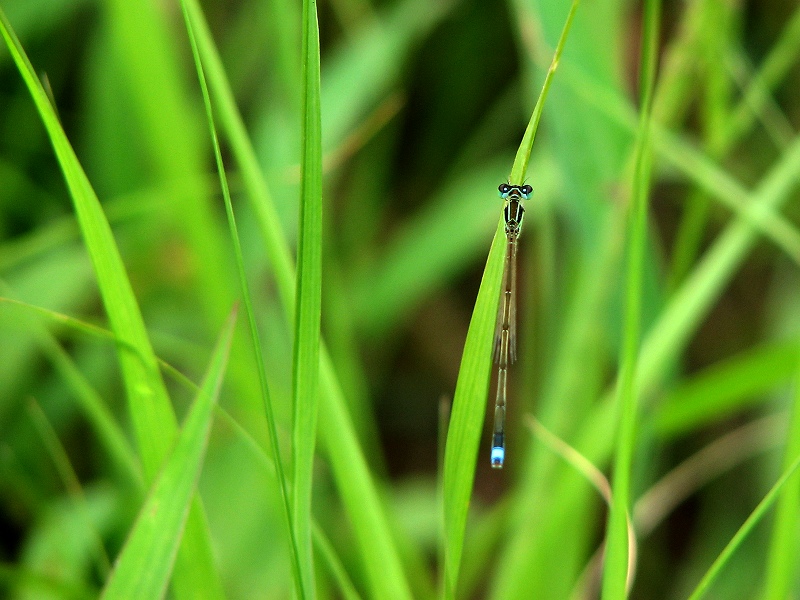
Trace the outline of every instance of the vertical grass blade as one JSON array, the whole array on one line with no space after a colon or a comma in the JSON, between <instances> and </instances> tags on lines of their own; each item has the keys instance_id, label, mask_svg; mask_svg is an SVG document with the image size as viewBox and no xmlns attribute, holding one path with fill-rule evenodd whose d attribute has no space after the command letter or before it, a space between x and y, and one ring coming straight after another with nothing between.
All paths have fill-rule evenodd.
<instances>
[{"instance_id":1,"label":"vertical grass blade","mask_svg":"<svg viewBox=\"0 0 800 600\"><path fill-rule=\"evenodd\" d=\"M160 376L149 339L117 246L100 204L61 126L57 116L31 65L4 15L0 12L3 36L27 85L49 135L72 197L81 230L95 270L100 290L112 328L121 342L119 355L139 447L146 473L152 475L159 465L162 454L171 441L171 436L164 440L162 435L169 428L164 423L175 423L166 390Z\"/></svg>"},{"instance_id":2,"label":"vertical grass blade","mask_svg":"<svg viewBox=\"0 0 800 600\"><path fill-rule=\"evenodd\" d=\"M130 413L146 479L152 481L177 436L177 424L140 311L112 232L95 193L63 130L53 107L4 12L0 9L0 31L42 119L62 170L73 201L80 228L96 274L99 288L112 330L119 341L118 352ZM191 510L173 579L178 598L222 598L222 587L214 567L207 524L198 500Z\"/></svg>"},{"instance_id":3,"label":"vertical grass blade","mask_svg":"<svg viewBox=\"0 0 800 600\"><path fill-rule=\"evenodd\" d=\"M375 483L370 473L348 412L339 381L324 344L321 344L320 373L321 417L327 426L321 430L322 439L331 462L339 491L358 540L361 556L373 596L402 599L412 597ZM259 228L273 268L279 294L286 314L292 319L294 314L295 281L290 251L282 233L276 210L239 112L212 38L195 0L184 0L197 34L196 42L208 69L210 88L219 106L220 121L230 142L233 154L242 171L242 179L259 222ZM274 456L278 456L276 444L277 436L269 402L265 399L270 425ZM248 314L255 337L257 333L252 317ZM260 346L257 342L256 351L260 353ZM245 307L249 301L245 293Z\"/></svg>"},{"instance_id":4,"label":"vertical grass blade","mask_svg":"<svg viewBox=\"0 0 800 600\"><path fill-rule=\"evenodd\" d=\"M316 5L315 0L304 0L302 18L302 48L301 67L303 79L301 105L301 167L300 206L293 362L293 395L294 409L293 432L293 523L294 533L299 549L304 597L314 597L314 576L312 546L311 509L312 480L318 406L318 382L320 363L321 282L322 276L322 144L320 98L320 62L319 39Z\"/></svg>"},{"instance_id":5,"label":"vertical grass blade","mask_svg":"<svg viewBox=\"0 0 800 600\"><path fill-rule=\"evenodd\" d=\"M490 348L499 297L505 240L502 221L498 226L486 265L470 323L459 372L445 451L443 484L444 558L444 598L455 598L463 548L467 515L474 478L477 454L482 427L491 372ZM511 184L521 184L525 178L535 137L548 92L575 15L580 0L573 0L540 94L515 157L509 178Z\"/></svg>"},{"instance_id":6,"label":"vertical grass blade","mask_svg":"<svg viewBox=\"0 0 800 600\"><path fill-rule=\"evenodd\" d=\"M602 599L613 600L627 597L629 574L630 477L635 443L638 406L635 382L641 335L642 287L645 246L647 242L647 215L652 157L649 149L650 121L658 51L660 8L660 0L646 0L645 5L640 84L642 103L639 127L634 147L634 166L631 193L632 204L629 217L628 255L624 329L620 372L617 385L617 412L619 418L613 476L613 487L607 534L605 562L603 576Z\"/></svg>"},{"instance_id":7,"label":"vertical grass blade","mask_svg":"<svg viewBox=\"0 0 800 600\"><path fill-rule=\"evenodd\" d=\"M272 457L276 469L290 548L290 559L295 588L301 598L305 597L302 576L301 562L294 530L289 495L289 485L286 478L278 440L277 427L267 380L260 338L245 270L243 255L215 124L209 92L194 26L195 22L202 21L199 6L182 0L181 4L202 94L225 206L231 240L233 245L242 295L246 309L256 359L260 388L270 434Z\"/></svg>"},{"instance_id":8,"label":"vertical grass blade","mask_svg":"<svg viewBox=\"0 0 800 600\"><path fill-rule=\"evenodd\" d=\"M787 481L778 501L767 560L764 600L779 600L790 596L796 577L796 559L800 540L795 526L797 522L797 508L800 501L800 477L795 475ZM783 469L787 471L800 455L800 370L795 376L795 386L790 413L789 427L784 452Z\"/></svg>"},{"instance_id":9,"label":"vertical grass blade","mask_svg":"<svg viewBox=\"0 0 800 600\"><path fill-rule=\"evenodd\" d=\"M464 541L467 516L470 500L491 372L491 348L497 311L505 245L505 238L502 225L498 226L486 265L470 323L461 362L454 398L445 451L443 484L444 540L444 598L455 598Z\"/></svg>"},{"instance_id":10,"label":"vertical grass blade","mask_svg":"<svg viewBox=\"0 0 800 600\"><path fill-rule=\"evenodd\" d=\"M412 598L410 590L376 485L372 480L367 462L359 445L353 424L348 413L346 402L329 354L323 344L321 352L320 379L324 402L320 403L320 419L326 425L320 429L321 439L325 446L339 486L339 491L353 526L370 586L371 597L404 600Z\"/></svg>"},{"instance_id":11,"label":"vertical grass blade","mask_svg":"<svg viewBox=\"0 0 800 600\"><path fill-rule=\"evenodd\" d=\"M280 221L267 184L260 170L259 163L247 133L245 125L237 106L219 54L206 21L197 0L183 0L184 8L188 11L193 28L193 34L201 56L205 75L208 79L209 90L213 93L220 126L230 145L253 211L256 217L284 309L293 315L294 291L294 273L291 253L282 233Z\"/></svg>"},{"instance_id":12,"label":"vertical grass blade","mask_svg":"<svg viewBox=\"0 0 800 600\"><path fill-rule=\"evenodd\" d=\"M577 10L580 0L573 0L548 70L538 99L533 111L515 158L509 180L511 184L521 184L524 180L526 174L534 140L543 111L545 102L555 73Z\"/></svg>"},{"instance_id":13,"label":"vertical grass blade","mask_svg":"<svg viewBox=\"0 0 800 600\"><path fill-rule=\"evenodd\" d=\"M102 593L102 598L106 600L141 598L161 598L165 594L170 575L202 465L209 434L213 411L222 382L232 339L236 318L236 309L231 315L221 332L206 375L173 450L153 485Z\"/></svg>"}]
</instances>

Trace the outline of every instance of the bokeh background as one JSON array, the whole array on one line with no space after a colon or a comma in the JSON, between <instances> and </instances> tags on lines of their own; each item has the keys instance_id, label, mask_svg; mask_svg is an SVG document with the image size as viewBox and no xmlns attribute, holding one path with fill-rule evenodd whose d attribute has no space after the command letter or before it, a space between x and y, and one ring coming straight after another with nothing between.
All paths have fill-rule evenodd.
<instances>
[{"instance_id":1,"label":"bokeh background","mask_svg":"<svg viewBox=\"0 0 800 600\"><path fill-rule=\"evenodd\" d=\"M444 407L452 397L472 308L501 207L495 188L506 179L569 6L567 0L323 0L318 5L321 37L323 137L325 155L323 329L361 444L381 493L416 598L431 597L439 574L437 480ZM634 485L640 540L634 598L683 598L779 475L795 436L789 427L800 360L797 194L800 105L800 10L792 0L668 0L663 5L644 303L643 382ZM526 181L536 190L527 211L520 256L520 362L512 369L507 469L490 471L488 418L478 463L459 598L593 598L606 513L602 497L531 431L531 414L607 473L613 427L597 413L608 401L617 371L621 326L623 255L636 115L641 6L633 1L583 0L549 97ZM75 221L69 193L38 114L7 51L0 52L0 339L0 589L10 598L92 597L104 582L95 535L113 561L139 507L76 398L76 371L96 391L126 431L130 429L114 344L30 307L42 307L99 327L108 327L93 272ZM40 76L50 89L63 126L110 220L158 356L196 382L202 377L215 336L240 293L196 77L178 1L168 0L0 0ZM204 0L202 4L287 237L296 238L299 184L300 4L289 0ZM229 419L216 419L200 484L221 577L229 598L289 598L291 580L276 485ZM291 338L251 203L222 139L284 449L288 451L291 411ZM368 595L363 565L325 453L319 450L313 509L358 590ZM245 329L238 332L220 405L266 449L268 437ZM713 593L717 599L757 598L767 577L774 522L766 519L731 560ZM166 376L176 411L183 417L193 392ZM319 560L319 596L339 597L332 577ZM56 445L61 443L80 483L66 481ZM747 207L768 203L775 214L758 222ZM788 504L786 522L797 539L797 516Z\"/></svg>"}]
</instances>

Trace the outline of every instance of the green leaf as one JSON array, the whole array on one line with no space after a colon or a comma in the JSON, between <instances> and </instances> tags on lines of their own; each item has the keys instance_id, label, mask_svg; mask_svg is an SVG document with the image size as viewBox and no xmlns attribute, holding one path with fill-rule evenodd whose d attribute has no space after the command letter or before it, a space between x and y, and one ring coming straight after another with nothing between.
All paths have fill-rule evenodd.
<instances>
[{"instance_id":1,"label":"green leaf","mask_svg":"<svg viewBox=\"0 0 800 600\"><path fill-rule=\"evenodd\" d=\"M444 553L444 598L455 598L463 549L467 516L474 478L477 454L484 416L491 372L490 350L499 302L505 239L502 219L497 229L486 265L470 323L459 372L446 444L443 483ZM533 143L549 89L580 1L573 0L543 86L515 158L509 179L511 184L522 184L527 170Z\"/></svg>"},{"instance_id":2,"label":"green leaf","mask_svg":"<svg viewBox=\"0 0 800 600\"><path fill-rule=\"evenodd\" d=\"M320 420L324 425L319 432L330 459L343 501L357 537L362 560L366 569L372 598L410 599L412 596L385 513L385 509L371 476L347 409L346 402L327 350L323 344L321 351L320 382L323 393L320 405Z\"/></svg>"},{"instance_id":3,"label":"green leaf","mask_svg":"<svg viewBox=\"0 0 800 600\"><path fill-rule=\"evenodd\" d=\"M477 456L491 374L491 347L497 313L506 240L502 223L498 225L489 254L467 334L456 386L445 451L443 486L445 577L445 598L455 598L463 549L467 516L474 479Z\"/></svg>"},{"instance_id":4,"label":"green leaf","mask_svg":"<svg viewBox=\"0 0 800 600\"><path fill-rule=\"evenodd\" d=\"M115 564L114 569L103 590L102 596L105 600L139 598L160 598L164 596L202 466L210 429L213 411L223 379L238 311L234 310L221 332L204 380L171 453L153 484L131 532Z\"/></svg>"},{"instance_id":5,"label":"green leaf","mask_svg":"<svg viewBox=\"0 0 800 600\"><path fill-rule=\"evenodd\" d=\"M4 39L36 105L56 154L72 198L83 238L93 264L104 305L113 331L119 341L118 352L131 416L146 479L151 482L177 435L177 424L139 308L117 246L99 201L61 126L55 111L20 43L4 13L0 9L0 27ZM212 597L222 597L222 589L214 567L207 527L199 502L190 513L185 536L185 543L176 568L175 582L178 595L196 598L200 593Z\"/></svg>"},{"instance_id":6,"label":"green leaf","mask_svg":"<svg viewBox=\"0 0 800 600\"><path fill-rule=\"evenodd\" d=\"M791 595L797 572L796 560L799 541L795 527L797 520L797 507L800 502L800 478L796 475L787 481L778 501L766 565L765 600L779 600ZM795 377L788 428L783 457L783 469L789 470L794 461L800 457L800 370L797 353L795 355Z\"/></svg>"},{"instance_id":7,"label":"green leaf","mask_svg":"<svg viewBox=\"0 0 800 600\"><path fill-rule=\"evenodd\" d=\"M212 105L199 48L198 39L195 33L195 23L203 24L202 13L198 5L182 0L182 8L198 77L201 88L219 178L223 195L230 236L233 245L239 279L247 314L256 361L256 365L262 399L269 429L273 462L277 472L284 518L287 528L290 544L292 572L298 594L303 598L306 593L304 587L303 572L312 568L311 556L304 564L301 559L293 522L289 498L289 485L283 468L273 407L266 374L260 338L251 296L245 270L243 254L232 204L228 182L225 170L213 115ZM227 112L236 112L229 108Z\"/></svg>"},{"instance_id":8,"label":"green leaf","mask_svg":"<svg viewBox=\"0 0 800 600\"><path fill-rule=\"evenodd\" d=\"M322 343L320 362L320 419L327 424L320 432L349 518L353 525L373 595L399 599L412 597L382 504L356 435L338 379L326 349ZM290 320L294 318L295 283L290 250L282 234L275 207L244 126L216 49L195 0L185 0L197 35L197 44L204 62L209 68L209 87L219 108L220 120L230 142L233 154L241 170L243 182L258 222L265 248L271 263L284 310ZM277 433L273 428L271 438L276 445Z\"/></svg>"},{"instance_id":9,"label":"green leaf","mask_svg":"<svg viewBox=\"0 0 800 600\"><path fill-rule=\"evenodd\" d=\"M320 92L320 62L319 35L315 0L303 0L302 34L301 163L300 205L295 319L293 357L293 388L294 416L292 437L293 443L293 529L300 557L302 580L301 598L312 598L315 590L312 547L311 506L318 405L318 384L320 356L321 289L322 283L322 146Z\"/></svg>"},{"instance_id":10,"label":"green leaf","mask_svg":"<svg viewBox=\"0 0 800 600\"><path fill-rule=\"evenodd\" d=\"M660 0L649 0L645 3L641 53L641 109L639 126L633 152L633 176L631 186L631 205L628 228L628 257L626 281L625 314L615 412L619 415L614 466L603 575L602 599L613 600L627 597L631 551L628 544L631 507L631 474L639 410L639 391L635 386L641 332L644 259L647 241L647 228L652 157L649 147L653 91L656 77L661 5Z\"/></svg>"},{"instance_id":11,"label":"green leaf","mask_svg":"<svg viewBox=\"0 0 800 600\"><path fill-rule=\"evenodd\" d=\"M556 47L550 66L545 77L539 97L535 106L516 155L509 179L509 183L516 184L522 184L525 178L535 137L553 77L558 67L561 55L574 19L580 0L573 0Z\"/></svg>"}]
</instances>

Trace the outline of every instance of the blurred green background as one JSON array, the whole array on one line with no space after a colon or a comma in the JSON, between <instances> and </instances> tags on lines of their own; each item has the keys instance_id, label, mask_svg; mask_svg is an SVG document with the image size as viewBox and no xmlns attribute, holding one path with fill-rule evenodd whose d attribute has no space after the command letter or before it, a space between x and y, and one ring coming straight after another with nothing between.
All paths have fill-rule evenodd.
<instances>
[{"instance_id":1,"label":"blurred green background","mask_svg":"<svg viewBox=\"0 0 800 600\"><path fill-rule=\"evenodd\" d=\"M452 397L473 304L501 206L495 188L505 181L568 9L567 0L331 0L318 3L321 42L324 181L323 333L415 598L432 597L438 584L440 405ZM800 175L800 10L792 0L664 1L653 141L654 162L639 378L640 412L633 492L639 544L633 598L684 598L799 449L791 417L800 365L800 239L796 183ZM619 356L626 219L636 114L641 8L638 2L583 0L549 97L526 180L534 187L520 247L520 361L511 372L507 469L497 473L488 468L489 421L484 426L458 594L459 598L594 598L606 515L602 497L531 431L529 414L607 472L614 432L609 404ZM64 180L37 111L7 51L0 52L0 359L0 592L10 598L93 597L105 579L96 536L113 562L140 505L78 398L90 386L127 432L131 428L113 342L31 307L42 307L106 329L105 313ZM158 357L199 383L219 329L240 293L199 90L179 4L172 0L0 0L35 68L50 89L63 125L112 225ZM229 415L217 414L200 483L220 576L228 598L289 598L292 585L277 486L239 428L266 448L268 437L246 330L239 328L220 403ZM202 5L289 243L296 239L299 188L300 4L289 0L203 0ZM291 409L291 335L254 212L224 138L222 142L282 440L288 456ZM797 481L791 481L779 513L790 541L778 544L772 517L763 521L731 560L713 591L713 598L757 598L768 581L783 577L797 593ZM315 471L314 513L359 593L370 597L362 556L341 500L343 492L321 447ZM194 393L167 374L170 395L181 420ZM317 557L319 597L341 597L334 578ZM77 476L78 489L58 459L60 442Z\"/></svg>"}]
</instances>

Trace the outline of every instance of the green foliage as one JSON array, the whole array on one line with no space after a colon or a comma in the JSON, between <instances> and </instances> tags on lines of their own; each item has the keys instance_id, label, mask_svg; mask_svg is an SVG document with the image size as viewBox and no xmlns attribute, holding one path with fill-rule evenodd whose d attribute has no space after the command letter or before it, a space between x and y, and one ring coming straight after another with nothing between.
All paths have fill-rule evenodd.
<instances>
[{"instance_id":1,"label":"green foliage","mask_svg":"<svg viewBox=\"0 0 800 600\"><path fill-rule=\"evenodd\" d=\"M615 457L613 465L613 482L606 538L603 575L602 599L626 598L630 587L635 551L629 538L631 505L631 473L637 435L639 402L635 385L637 364L640 347L643 295L643 274L649 204L652 163L652 155L650 146L652 109L660 28L661 0L646 0L643 17L644 25L641 45L640 92L640 118L633 149L630 194L629 222L626 243L627 261L625 275L624 319L620 357L620 365L616 385L615 411L618 415Z\"/></svg>"},{"instance_id":2,"label":"green foliage","mask_svg":"<svg viewBox=\"0 0 800 600\"><path fill-rule=\"evenodd\" d=\"M236 317L235 311L222 331L206 375L172 451L155 479L111 573L103 589L102 598L159 598L164 596L181 536L180 532L184 528L202 465L211 425L211 419L227 363Z\"/></svg>"},{"instance_id":3,"label":"green foliage","mask_svg":"<svg viewBox=\"0 0 800 600\"><path fill-rule=\"evenodd\" d=\"M189 598L596 598L624 599L629 569L632 598L785 598L796 594L800 368L798 183L800 179L797 90L800 10L788 0L737 3L697 0L662 7L657 2L518 0L500 4L474 0L174 1L8 0L2 4L0 72L0 523L11 533L0 547L0 595L18 598L162 597ZM487 403L493 380L491 352L505 242L496 185L504 181L532 184L519 255L519 359L510 370L506 467L489 469ZM235 325L229 311L238 300L248 318Z\"/></svg>"}]
</instances>

